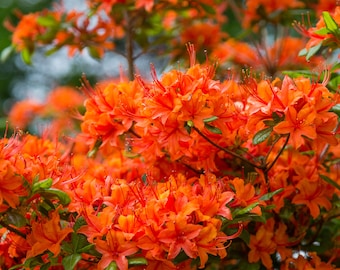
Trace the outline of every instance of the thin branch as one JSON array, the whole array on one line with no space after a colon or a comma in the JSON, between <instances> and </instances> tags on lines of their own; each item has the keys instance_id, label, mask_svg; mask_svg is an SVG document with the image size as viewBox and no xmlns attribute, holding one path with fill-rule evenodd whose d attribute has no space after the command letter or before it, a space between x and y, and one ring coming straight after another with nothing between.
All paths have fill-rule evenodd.
<instances>
[{"instance_id":1,"label":"thin branch","mask_svg":"<svg viewBox=\"0 0 340 270\"><path fill-rule=\"evenodd\" d=\"M283 146L280 150L279 152L271 164L266 168L265 168L264 172L267 173L274 165L282 153L286 146L289 140L290 135L288 134Z\"/></svg>"},{"instance_id":2,"label":"thin branch","mask_svg":"<svg viewBox=\"0 0 340 270\"><path fill-rule=\"evenodd\" d=\"M254 163L232 151L219 145L214 142L204 134L198 129L196 127L192 127L197 133L214 146L219 149L239 159L256 168L263 170L265 169L262 165L258 165Z\"/></svg>"},{"instance_id":3,"label":"thin branch","mask_svg":"<svg viewBox=\"0 0 340 270\"><path fill-rule=\"evenodd\" d=\"M26 235L24 233L13 227L8 224L7 224L2 220L0 220L0 226L1 226L12 232L25 239L26 239Z\"/></svg>"}]
</instances>

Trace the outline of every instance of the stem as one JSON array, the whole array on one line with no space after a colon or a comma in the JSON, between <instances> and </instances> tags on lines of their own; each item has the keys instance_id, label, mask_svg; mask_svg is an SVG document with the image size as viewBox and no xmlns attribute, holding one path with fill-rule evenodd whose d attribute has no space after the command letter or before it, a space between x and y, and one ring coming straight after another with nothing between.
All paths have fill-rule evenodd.
<instances>
[{"instance_id":1,"label":"stem","mask_svg":"<svg viewBox=\"0 0 340 270\"><path fill-rule=\"evenodd\" d=\"M134 78L134 66L133 47L134 31L133 20L128 12L126 10L125 14L125 18L127 23L126 32L126 57L128 65L128 77L131 82Z\"/></svg>"},{"instance_id":2,"label":"stem","mask_svg":"<svg viewBox=\"0 0 340 270\"><path fill-rule=\"evenodd\" d=\"M194 126L195 127L192 127L197 133L214 146L219 149L239 159L256 168L263 170L265 169L262 165L258 165L254 163L232 151L219 145L214 142L208 137L204 134L198 129Z\"/></svg>"},{"instance_id":3,"label":"stem","mask_svg":"<svg viewBox=\"0 0 340 270\"><path fill-rule=\"evenodd\" d=\"M17 229L13 227L8 224L7 225L4 221L0 220L0 226L1 226L12 232L25 239L26 239L26 235Z\"/></svg>"},{"instance_id":4,"label":"stem","mask_svg":"<svg viewBox=\"0 0 340 270\"><path fill-rule=\"evenodd\" d=\"M286 146L289 140L290 135L288 134L283 146L280 150L279 152L273 161L264 171L265 173L269 173L268 172L274 165L282 153Z\"/></svg>"}]
</instances>

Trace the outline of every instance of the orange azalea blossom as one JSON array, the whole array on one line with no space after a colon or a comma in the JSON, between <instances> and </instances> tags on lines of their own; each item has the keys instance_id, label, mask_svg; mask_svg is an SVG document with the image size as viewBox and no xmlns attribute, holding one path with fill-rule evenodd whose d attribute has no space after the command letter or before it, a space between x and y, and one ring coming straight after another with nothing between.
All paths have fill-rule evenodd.
<instances>
[{"instance_id":1,"label":"orange azalea blossom","mask_svg":"<svg viewBox=\"0 0 340 270\"><path fill-rule=\"evenodd\" d=\"M303 39L286 36L278 39L272 44L260 43L254 46L252 46L245 42L229 39L225 42L221 43L214 47L212 54L212 56L222 63L228 61L243 67L245 66L260 71L266 71L267 74L274 75L280 70L295 69L306 67L316 67L322 59L320 57L316 57L307 62L304 56L298 56L300 50L305 47L306 43Z\"/></svg>"},{"instance_id":2,"label":"orange azalea blossom","mask_svg":"<svg viewBox=\"0 0 340 270\"><path fill-rule=\"evenodd\" d=\"M9 122L13 127L21 129L25 129L31 122L32 120L42 112L44 106L42 104L32 100L21 100L23 101L16 102L11 109L8 116Z\"/></svg>"},{"instance_id":3,"label":"orange azalea blossom","mask_svg":"<svg viewBox=\"0 0 340 270\"><path fill-rule=\"evenodd\" d=\"M324 34L320 33L320 30L326 27L326 25L324 21L323 16L320 16L320 18L315 27L310 27L308 30L305 25L299 24L296 25L297 30L303 34L304 35L310 38L310 39L306 45L306 49L308 50L315 46L316 46L323 42L328 44L333 47L338 48L340 42L339 37L335 36L331 33L327 34L329 33ZM337 5L334 9L330 11L330 14L334 20L337 24L338 25L340 25L340 6Z\"/></svg>"},{"instance_id":4,"label":"orange azalea blossom","mask_svg":"<svg viewBox=\"0 0 340 270\"><path fill-rule=\"evenodd\" d=\"M304 5L303 1L295 0L289 1L291 0L284 0L280 1L276 0L275 1L267 0L247 0L244 13L245 13L245 17L243 20L243 25L245 28L249 28L249 26L253 23L262 19L260 14L258 12L259 7L261 6L262 10L264 10L265 14L272 14L276 12L284 11L290 9L303 7Z\"/></svg>"},{"instance_id":5,"label":"orange azalea blossom","mask_svg":"<svg viewBox=\"0 0 340 270\"><path fill-rule=\"evenodd\" d=\"M111 262L115 262L120 270L128 270L128 261L126 257L134 254L139 250L135 243L126 239L124 236L123 232L113 229L111 229L107 232L105 241L100 239L95 240L96 249L103 255L101 259L98 264L99 269L105 269Z\"/></svg>"},{"instance_id":6,"label":"orange azalea blossom","mask_svg":"<svg viewBox=\"0 0 340 270\"><path fill-rule=\"evenodd\" d=\"M315 252L310 252L306 255L309 257L307 257L300 255L296 258L289 258L281 265L280 270L307 270L305 269L312 270L331 270L336 269L338 268L334 268L334 266L329 263L322 262Z\"/></svg>"},{"instance_id":7,"label":"orange azalea blossom","mask_svg":"<svg viewBox=\"0 0 340 270\"><path fill-rule=\"evenodd\" d=\"M46 102L50 107L46 109L52 109L56 110L52 113L59 113L79 107L83 103L85 98L84 97L81 93L74 88L69 86L59 86L54 89L49 93L47 97Z\"/></svg>"},{"instance_id":8,"label":"orange azalea blossom","mask_svg":"<svg viewBox=\"0 0 340 270\"><path fill-rule=\"evenodd\" d=\"M0 268L3 269L7 269L11 268L11 266L15 265L19 262L20 263L24 263L24 259L27 251L30 247L27 242L23 237L19 236L14 233L9 231L5 228L1 228L0 231Z\"/></svg>"},{"instance_id":9,"label":"orange azalea blossom","mask_svg":"<svg viewBox=\"0 0 340 270\"><path fill-rule=\"evenodd\" d=\"M296 186L299 191L299 193L293 197L292 203L297 204L301 204L305 205L309 208L311 216L315 219L320 215L320 207L324 207L327 210L331 210L332 206L329 195L326 190L326 184L321 180L314 182L312 182L306 179L302 179Z\"/></svg>"},{"instance_id":10,"label":"orange azalea blossom","mask_svg":"<svg viewBox=\"0 0 340 270\"><path fill-rule=\"evenodd\" d=\"M269 219L265 224L260 226L255 235L250 235L250 244L249 242L250 251L248 254L248 260L250 263L254 263L260 260L264 266L268 269L272 269L272 260L269 255L273 254L276 250L277 246L273 238L275 233L273 232L275 223L274 219Z\"/></svg>"},{"instance_id":11,"label":"orange azalea blossom","mask_svg":"<svg viewBox=\"0 0 340 270\"><path fill-rule=\"evenodd\" d=\"M190 26L185 27L180 36L179 44L186 44L189 42L195 45L196 50L201 51L205 49L210 51L215 45L220 43L223 39L227 37L226 33L222 32L219 24L209 21L207 22L198 22L188 25ZM210 33L214 33L214 35L208 34Z\"/></svg>"},{"instance_id":12,"label":"orange azalea blossom","mask_svg":"<svg viewBox=\"0 0 340 270\"><path fill-rule=\"evenodd\" d=\"M133 120L137 117L136 113L141 101L142 93L136 82L116 84L112 83L103 88L96 88L94 91L91 86L85 80L83 88L88 97L88 98L85 102L86 111L81 126L83 132L89 136L89 143L94 144L97 139L102 141L104 145L108 143L113 146L117 146L118 142L118 136L129 130L132 126Z\"/></svg>"},{"instance_id":13,"label":"orange azalea blossom","mask_svg":"<svg viewBox=\"0 0 340 270\"><path fill-rule=\"evenodd\" d=\"M12 39L12 43L15 44L17 50L20 51L26 48L30 50L34 49L34 43L37 39L39 35L43 34L45 30L41 25L39 25L37 18L41 15L37 13L29 13L31 14L24 15L21 19L19 23L16 27L13 34Z\"/></svg>"},{"instance_id":14,"label":"orange azalea blossom","mask_svg":"<svg viewBox=\"0 0 340 270\"><path fill-rule=\"evenodd\" d=\"M263 195L256 195L255 193L255 189L253 185L249 183L245 184L243 179L237 178L232 179L234 180L229 181L229 182L233 187L235 190L235 197L234 201L229 205L232 207L240 207L238 206L245 207L251 205L251 204L259 201L259 198ZM256 214L261 215L261 208L257 205L251 212Z\"/></svg>"},{"instance_id":15,"label":"orange azalea blossom","mask_svg":"<svg viewBox=\"0 0 340 270\"><path fill-rule=\"evenodd\" d=\"M199 225L189 224L187 223L186 218L177 216L175 220L170 221L166 223L166 229L161 230L158 236L160 242L168 244L168 259L170 260L175 259L182 249L190 258L196 258L198 250L194 239L196 239L200 232L203 226Z\"/></svg>"},{"instance_id":16,"label":"orange azalea blossom","mask_svg":"<svg viewBox=\"0 0 340 270\"><path fill-rule=\"evenodd\" d=\"M20 176L15 165L13 162L13 156L15 157L20 149L20 143L17 136L7 139L1 139L0 142L0 210L1 212L5 210L9 207L15 208L19 203L19 198L27 193L25 189L24 189L22 176Z\"/></svg>"},{"instance_id":17,"label":"orange azalea blossom","mask_svg":"<svg viewBox=\"0 0 340 270\"><path fill-rule=\"evenodd\" d=\"M285 135L289 134L290 136L289 142L291 142L294 148L298 149L304 143L304 139L302 136L306 137L310 139L316 139L317 135L315 127L314 122L316 115L315 110L310 106L304 106L301 110L297 112L293 105L287 108L287 112L285 115L285 120L280 123L274 127L274 131L279 134Z\"/></svg>"},{"instance_id":18,"label":"orange azalea blossom","mask_svg":"<svg viewBox=\"0 0 340 270\"><path fill-rule=\"evenodd\" d=\"M32 225L31 233L27 237L27 242L30 244L31 248L27 253L26 257L27 259L39 255L48 250L53 253L55 257L59 255L61 246L61 242L67 237L69 233L73 232L72 228L62 228L60 223L59 208L50 214L50 217L45 219L46 218L36 221L32 221L31 225Z\"/></svg>"}]
</instances>

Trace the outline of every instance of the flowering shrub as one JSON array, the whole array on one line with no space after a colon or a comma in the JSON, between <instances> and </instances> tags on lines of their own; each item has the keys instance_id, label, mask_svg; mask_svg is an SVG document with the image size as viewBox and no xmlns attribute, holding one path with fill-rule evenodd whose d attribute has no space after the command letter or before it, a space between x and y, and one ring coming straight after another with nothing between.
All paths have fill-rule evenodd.
<instances>
[{"instance_id":1,"label":"flowering shrub","mask_svg":"<svg viewBox=\"0 0 340 270\"><path fill-rule=\"evenodd\" d=\"M291 37L277 40L268 50L234 39L223 40L227 35L222 33L202 41L197 35L204 29L221 29L219 23L225 23L224 12L242 9L233 2L209 5L209 1L196 1L190 6L187 1L88 1L92 12L89 17L71 10L65 17L58 11L47 11L23 16L13 35L13 44L27 62L38 45L52 44L54 50L68 45L71 55L88 47L96 58L115 47L111 40L134 38L141 48L152 47L137 40L152 31L156 38L164 36L154 24L162 19L158 11L165 12L164 27L168 40L180 20L187 22L191 15L204 20L193 24L187 29L194 29L194 37L185 29L172 44L197 37L197 46L187 43L188 68L173 68L159 75L152 64L150 71L153 79L149 81L136 74L133 78L102 82L93 87L83 76L81 91L65 86L54 89L44 102L22 101L14 105L9 115L9 124L17 128L12 136L5 135L0 141L0 266L5 269L250 269L335 269L340 266L340 227L339 107L340 102L338 65L325 68L316 79L308 69L309 64L316 64L324 57L314 49L314 32L324 37L319 45L332 49L338 48L338 7L322 13L318 29L308 29L309 42ZM255 31L264 31L256 21L277 22L283 26L290 10L308 5L303 1L280 1L281 5L247 11L243 24ZM207 58L204 64L197 63L196 50L201 46L211 46L216 58L239 65L251 65L255 71L244 70L242 77L236 72L223 77L223 63L219 67ZM38 135L23 132L36 119L49 120L49 128ZM308 64L297 52L305 46L308 58L320 60ZM95 25L90 25L90 17L102 15L107 19L98 18ZM292 66L275 78L267 78L258 73L273 75ZM263 6L268 1L245 1L248 8L255 2ZM137 18L151 21L149 26L136 22ZM173 55L175 59L182 54L178 48ZM289 62L281 50L289 51ZM307 70L293 70L294 64ZM134 55L126 53L128 62ZM32 22L28 29L25 20ZM270 59L278 60L272 66ZM304 29L302 23L295 28Z\"/></svg>"}]
</instances>

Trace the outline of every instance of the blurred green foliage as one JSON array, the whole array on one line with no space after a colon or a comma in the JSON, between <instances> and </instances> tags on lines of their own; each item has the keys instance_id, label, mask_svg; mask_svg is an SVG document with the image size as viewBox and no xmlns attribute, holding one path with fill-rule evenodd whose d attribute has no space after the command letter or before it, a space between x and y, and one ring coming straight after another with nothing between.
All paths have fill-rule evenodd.
<instances>
[{"instance_id":1,"label":"blurred green foliage","mask_svg":"<svg viewBox=\"0 0 340 270\"><path fill-rule=\"evenodd\" d=\"M0 52L9 47L11 43L11 32L3 25L7 21L14 25L17 23L19 18L15 14L15 10L19 10L23 14L40 10L44 8L48 8L53 2L53 0L0 0ZM6 120L5 116L6 114L6 102L11 96L11 88L15 80L20 80L24 75L24 70L19 67L16 61L17 57L18 56L12 55L4 61L0 62L0 135L3 134L6 127Z\"/></svg>"}]
</instances>

